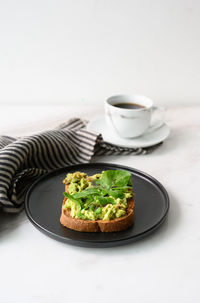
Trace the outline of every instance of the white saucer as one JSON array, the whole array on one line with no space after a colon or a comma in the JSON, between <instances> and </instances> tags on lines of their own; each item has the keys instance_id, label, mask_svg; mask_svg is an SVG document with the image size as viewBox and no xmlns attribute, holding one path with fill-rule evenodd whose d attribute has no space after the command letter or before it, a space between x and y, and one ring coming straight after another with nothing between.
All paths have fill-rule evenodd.
<instances>
[{"instance_id":1,"label":"white saucer","mask_svg":"<svg viewBox=\"0 0 200 303\"><path fill-rule=\"evenodd\" d=\"M145 134L139 137L135 138L128 139L119 137L119 136L112 131L112 130L107 128L106 122L104 118L104 116L100 116L93 119L88 123L87 128L88 130L98 134L101 133L104 141L111 144L118 146L129 148L148 147L159 143L165 140L169 135L170 131L169 127L165 123L159 128L154 131Z\"/></svg>"}]
</instances>

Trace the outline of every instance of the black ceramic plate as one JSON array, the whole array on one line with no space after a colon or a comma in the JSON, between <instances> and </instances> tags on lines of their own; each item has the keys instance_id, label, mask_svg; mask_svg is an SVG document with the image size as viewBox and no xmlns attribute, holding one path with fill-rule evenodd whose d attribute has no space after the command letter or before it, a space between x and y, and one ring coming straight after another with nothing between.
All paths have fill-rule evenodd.
<instances>
[{"instance_id":1,"label":"black ceramic plate","mask_svg":"<svg viewBox=\"0 0 200 303\"><path fill-rule=\"evenodd\" d=\"M127 167L119 165L102 163L91 163L89 164L82 164L70 166L57 170L42 177L33 184L27 194L25 204L26 213L31 222L41 231L53 238L60 241L80 246L93 247L103 247L123 245L144 237L159 227L166 217L169 209L169 200L168 195L165 189L157 180L143 172ZM59 221L61 213L61 208L63 199L64 185L62 182L68 172L83 171L90 175L98 173L110 169L124 169L130 172L132 176L133 188L135 195L135 221L133 226L124 231L109 233L87 233L74 231L62 226Z\"/></svg>"}]
</instances>

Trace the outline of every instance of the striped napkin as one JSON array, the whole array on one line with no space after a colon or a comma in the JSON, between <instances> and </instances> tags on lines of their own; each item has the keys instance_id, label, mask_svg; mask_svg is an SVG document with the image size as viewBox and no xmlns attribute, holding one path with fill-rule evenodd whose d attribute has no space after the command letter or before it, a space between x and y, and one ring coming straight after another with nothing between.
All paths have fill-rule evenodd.
<instances>
[{"instance_id":1,"label":"striped napkin","mask_svg":"<svg viewBox=\"0 0 200 303\"><path fill-rule=\"evenodd\" d=\"M146 148L125 148L114 146L103 141L101 134L98 135L86 130L87 121L76 118L74 118L65 123L53 130L44 131L34 135L15 138L4 136L0 136L0 209L6 212L18 212L23 208L26 193L32 183L39 177L51 171L68 165L91 162L93 156L114 155L133 155L146 154L151 152L162 143Z\"/></svg>"}]
</instances>

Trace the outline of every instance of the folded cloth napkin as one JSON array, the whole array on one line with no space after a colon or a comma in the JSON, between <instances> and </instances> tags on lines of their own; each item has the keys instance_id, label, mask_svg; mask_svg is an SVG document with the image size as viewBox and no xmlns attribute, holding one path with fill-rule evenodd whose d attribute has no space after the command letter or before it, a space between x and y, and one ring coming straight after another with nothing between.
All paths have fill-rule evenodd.
<instances>
[{"instance_id":1,"label":"folded cloth napkin","mask_svg":"<svg viewBox=\"0 0 200 303\"><path fill-rule=\"evenodd\" d=\"M19 212L23 207L26 193L32 183L39 177L53 170L69 165L90 162L93 156L112 155L146 154L151 152L162 143L146 148L125 148L114 146L103 141L102 136L86 130L87 121L76 118L74 118L65 123L53 130L44 131L34 135L15 138L4 136L0 136L0 209L6 212Z\"/></svg>"}]
</instances>

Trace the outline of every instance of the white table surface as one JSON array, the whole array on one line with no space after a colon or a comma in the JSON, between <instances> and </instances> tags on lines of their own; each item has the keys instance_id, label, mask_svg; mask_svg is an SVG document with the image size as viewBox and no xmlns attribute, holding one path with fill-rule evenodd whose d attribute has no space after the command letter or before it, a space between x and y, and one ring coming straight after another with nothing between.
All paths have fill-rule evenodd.
<instances>
[{"instance_id":1,"label":"white table surface","mask_svg":"<svg viewBox=\"0 0 200 303\"><path fill-rule=\"evenodd\" d=\"M24 212L17 215L0 214L0 302L4 303L11 302L88 302L136 302L143 303L196 302L200 302L199 282L200 278L200 201L199 197L200 147L200 107L172 107L167 110L167 122L171 129L170 137L166 140L162 146L151 154L142 156L113 156L100 158L96 161L110 162L130 166L144 171L155 177L167 188L171 201L171 206L167 220L160 229L144 239L126 246L103 249L85 248L77 247L58 242L41 233L28 220ZM89 119L103 112L103 108L94 108L82 106L76 107L33 107L1 107L0 133L10 135L23 135L53 127L73 116L79 116Z\"/></svg>"}]
</instances>

